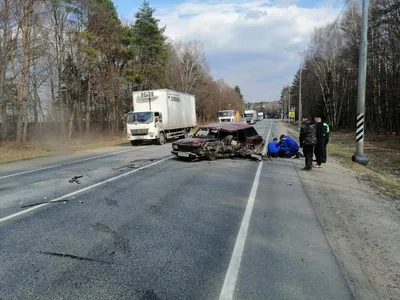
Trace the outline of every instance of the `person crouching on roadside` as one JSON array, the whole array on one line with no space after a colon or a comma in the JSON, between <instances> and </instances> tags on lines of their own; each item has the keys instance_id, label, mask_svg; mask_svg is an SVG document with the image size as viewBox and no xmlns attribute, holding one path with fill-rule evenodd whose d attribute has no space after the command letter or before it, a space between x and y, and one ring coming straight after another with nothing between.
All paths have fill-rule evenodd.
<instances>
[{"instance_id":1,"label":"person crouching on roadside","mask_svg":"<svg viewBox=\"0 0 400 300\"><path fill-rule=\"evenodd\" d=\"M274 138L273 141L269 142L268 145L268 151L267 153L268 157L278 157L278 156L280 149L281 145L279 143L277 138Z\"/></svg>"},{"instance_id":2,"label":"person crouching on roadside","mask_svg":"<svg viewBox=\"0 0 400 300\"><path fill-rule=\"evenodd\" d=\"M288 158L292 158L293 156L300 157L299 150L299 146L295 140L288 136L282 135L280 137L280 142L281 146L279 154L279 157Z\"/></svg>"}]
</instances>

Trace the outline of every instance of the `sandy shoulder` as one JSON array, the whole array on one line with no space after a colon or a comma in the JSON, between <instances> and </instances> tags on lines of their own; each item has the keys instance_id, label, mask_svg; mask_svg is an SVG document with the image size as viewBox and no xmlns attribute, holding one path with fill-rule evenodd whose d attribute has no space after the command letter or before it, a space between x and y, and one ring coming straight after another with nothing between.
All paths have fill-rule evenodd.
<instances>
[{"instance_id":1,"label":"sandy shoulder","mask_svg":"<svg viewBox=\"0 0 400 300\"><path fill-rule=\"evenodd\" d=\"M296 159L292 160L297 170L323 229L347 280L357 299L400 299L400 212L396 208L396 204L372 188L364 181L359 180L357 174L344 168L340 163L328 157L328 163L323 165L323 169L315 169L311 172L305 172L300 170L304 165L304 160ZM277 126L277 135L287 134L297 139L299 135L279 122Z\"/></svg>"}]
</instances>

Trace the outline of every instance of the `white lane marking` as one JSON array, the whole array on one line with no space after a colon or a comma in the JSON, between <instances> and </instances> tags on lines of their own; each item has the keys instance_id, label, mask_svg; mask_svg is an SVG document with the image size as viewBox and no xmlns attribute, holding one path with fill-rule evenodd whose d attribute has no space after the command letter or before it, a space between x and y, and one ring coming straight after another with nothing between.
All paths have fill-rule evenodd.
<instances>
[{"instance_id":1,"label":"white lane marking","mask_svg":"<svg viewBox=\"0 0 400 300\"><path fill-rule=\"evenodd\" d=\"M232 300L233 298L235 288L244 248L252 212L258 188L263 162L261 161L258 166L256 174L254 179L253 184L242 221L238 235L235 244L229 265L225 278L224 283L220 295L219 300ZM272 122L270 127L266 141L268 142L271 133L273 122ZM266 147L265 147L263 153L264 155Z\"/></svg>"},{"instance_id":2,"label":"white lane marking","mask_svg":"<svg viewBox=\"0 0 400 300\"><path fill-rule=\"evenodd\" d=\"M68 194L62 196L51 200L51 201L48 202L56 202L81 193L102 185L116 180L136 172L149 168L153 166L161 163L174 157L175 156L171 156L155 162L145 166L136 169L117 176L110 178L106 180L89 186ZM44 203L27 209L8 216L1 218L0 219L0 223L1 223L14 218L25 214L47 205L52 204L50 203Z\"/></svg>"},{"instance_id":3,"label":"white lane marking","mask_svg":"<svg viewBox=\"0 0 400 300\"><path fill-rule=\"evenodd\" d=\"M143 147L138 147L131 149L118 151L97 156L87 158L70 162L63 164L61 164L53 165L41 168L20 172L2 176L0 176L0 179L3 179L17 176L26 174L40 171L69 165L76 163L87 161L99 158L115 155L126 152L138 150L150 147L151 146L141 146Z\"/></svg>"}]
</instances>

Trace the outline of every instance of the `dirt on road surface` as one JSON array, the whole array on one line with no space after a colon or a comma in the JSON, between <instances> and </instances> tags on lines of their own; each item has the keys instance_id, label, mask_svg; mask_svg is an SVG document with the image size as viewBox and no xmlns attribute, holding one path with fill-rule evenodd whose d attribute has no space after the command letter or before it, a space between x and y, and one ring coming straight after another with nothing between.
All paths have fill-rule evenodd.
<instances>
[{"instance_id":1,"label":"dirt on road surface","mask_svg":"<svg viewBox=\"0 0 400 300\"><path fill-rule=\"evenodd\" d=\"M304 172L300 170L304 165L304 159L294 159L293 161L323 229L347 280L356 298L367 300L400 299L400 210L393 198L383 195L382 191L372 188L354 172L347 169L330 156L327 163L320 169L315 169L310 172ZM299 133L279 122L276 135L287 134L297 139Z\"/></svg>"}]
</instances>

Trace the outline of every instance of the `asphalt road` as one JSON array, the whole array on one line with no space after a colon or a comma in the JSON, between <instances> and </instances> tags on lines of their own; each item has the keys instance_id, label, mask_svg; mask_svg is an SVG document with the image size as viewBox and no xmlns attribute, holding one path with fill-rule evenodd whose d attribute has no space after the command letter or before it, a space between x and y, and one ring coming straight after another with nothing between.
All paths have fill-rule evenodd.
<instances>
[{"instance_id":1,"label":"asphalt road","mask_svg":"<svg viewBox=\"0 0 400 300\"><path fill-rule=\"evenodd\" d=\"M344 300L352 298L333 254L318 222L292 161L283 159L259 163L251 160L227 159L189 163L170 158L171 143L163 145L134 149L110 155L103 154L99 157L64 160L60 163L45 164L41 162L32 169L10 171L10 166L0 176L0 299L163 299L337 299ZM257 132L270 139L280 135L273 121L264 120L256 125ZM68 181L73 177L81 175L80 184ZM50 200L60 200L50 204L28 205Z\"/></svg>"}]
</instances>

